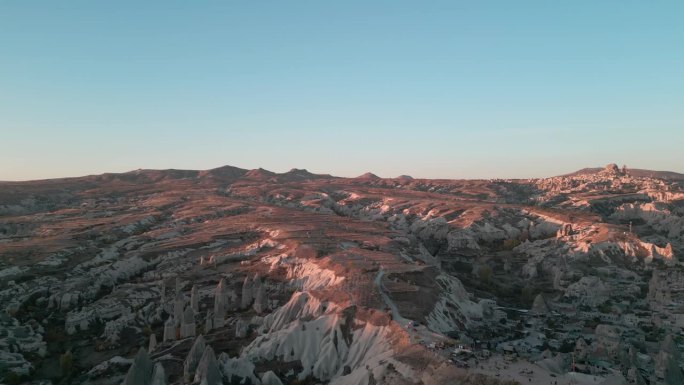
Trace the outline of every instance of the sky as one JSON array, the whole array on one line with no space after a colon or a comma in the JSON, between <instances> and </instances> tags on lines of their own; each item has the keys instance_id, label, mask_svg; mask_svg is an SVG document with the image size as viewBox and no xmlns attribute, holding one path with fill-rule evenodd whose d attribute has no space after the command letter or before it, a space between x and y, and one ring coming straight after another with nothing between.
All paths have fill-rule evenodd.
<instances>
[{"instance_id":1,"label":"sky","mask_svg":"<svg viewBox=\"0 0 684 385\"><path fill-rule=\"evenodd\" d=\"M386 178L402 174L430 178L546 177L613 162L630 167L684 172L684 2L677 0L652 2L631 0L481 1L93 1L1 0L0 5L0 180L25 180L127 171L142 168L208 169L226 165L283 172L295 167L341 176L354 176L370 171Z\"/></svg>"}]
</instances>

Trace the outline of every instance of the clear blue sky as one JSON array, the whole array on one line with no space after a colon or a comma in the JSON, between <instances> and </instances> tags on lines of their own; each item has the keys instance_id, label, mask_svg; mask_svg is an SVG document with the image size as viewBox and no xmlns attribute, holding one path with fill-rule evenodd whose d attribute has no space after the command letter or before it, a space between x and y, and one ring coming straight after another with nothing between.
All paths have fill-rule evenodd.
<instances>
[{"instance_id":1,"label":"clear blue sky","mask_svg":"<svg viewBox=\"0 0 684 385\"><path fill-rule=\"evenodd\" d=\"M0 181L126 171L139 168L205 169L224 165L285 171L293 167L350 177L370 170L382 176L409 175L450 178L547 176L611 162L644 168L684 171L684 1L523 1L169 1L54 1L4 0L0 2Z\"/></svg>"}]
</instances>

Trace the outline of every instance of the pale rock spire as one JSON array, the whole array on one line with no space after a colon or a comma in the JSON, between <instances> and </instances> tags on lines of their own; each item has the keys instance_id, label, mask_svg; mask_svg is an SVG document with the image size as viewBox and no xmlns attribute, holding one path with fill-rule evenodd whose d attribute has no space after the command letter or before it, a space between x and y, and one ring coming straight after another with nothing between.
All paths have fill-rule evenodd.
<instances>
[{"instance_id":1,"label":"pale rock spire","mask_svg":"<svg viewBox=\"0 0 684 385\"><path fill-rule=\"evenodd\" d=\"M199 298L198 289L196 285L193 285L191 291L191 301L190 299L192 309L197 313L198 311L199 313Z\"/></svg>"},{"instance_id":2,"label":"pale rock spire","mask_svg":"<svg viewBox=\"0 0 684 385\"><path fill-rule=\"evenodd\" d=\"M205 349L203 354L195 371L194 382L203 385L222 385L222 374L219 368L213 349L208 345Z\"/></svg>"},{"instance_id":3,"label":"pale rock spire","mask_svg":"<svg viewBox=\"0 0 684 385\"><path fill-rule=\"evenodd\" d=\"M248 325L243 320L239 319L236 324L236 337L239 338L245 338L247 335L248 329Z\"/></svg>"},{"instance_id":4,"label":"pale rock spire","mask_svg":"<svg viewBox=\"0 0 684 385\"><path fill-rule=\"evenodd\" d=\"M186 358L184 362L183 375L184 379L189 382L193 380L197 368L206 348L206 342L203 336L199 335L196 339Z\"/></svg>"},{"instance_id":5,"label":"pale rock spire","mask_svg":"<svg viewBox=\"0 0 684 385\"><path fill-rule=\"evenodd\" d=\"M252 286L252 282L250 278L249 277L245 277L245 279L243 283L242 290L241 307L242 309L246 309L251 305L253 297Z\"/></svg>"},{"instance_id":6,"label":"pale rock spire","mask_svg":"<svg viewBox=\"0 0 684 385\"><path fill-rule=\"evenodd\" d=\"M163 342L164 341L169 341L176 340L176 321L175 321L173 316L170 316L164 324Z\"/></svg>"},{"instance_id":7,"label":"pale rock spire","mask_svg":"<svg viewBox=\"0 0 684 385\"><path fill-rule=\"evenodd\" d=\"M144 348L140 348L135 358L124 379L123 385L145 385L151 382L153 371L153 364L147 352Z\"/></svg>"},{"instance_id":8,"label":"pale rock spire","mask_svg":"<svg viewBox=\"0 0 684 385\"><path fill-rule=\"evenodd\" d=\"M254 310L259 314L261 314L267 310L268 306L268 300L266 295L266 291L264 285L259 285L257 293L255 295Z\"/></svg>"},{"instance_id":9,"label":"pale rock spire","mask_svg":"<svg viewBox=\"0 0 684 385\"><path fill-rule=\"evenodd\" d=\"M155 333L150 334L148 349L149 352L153 352L156 348L157 344L157 341Z\"/></svg>"},{"instance_id":10,"label":"pale rock spire","mask_svg":"<svg viewBox=\"0 0 684 385\"><path fill-rule=\"evenodd\" d=\"M168 382L166 376L165 371L161 363L159 363L159 362L155 364L153 372L152 379L150 385L168 385Z\"/></svg>"},{"instance_id":11,"label":"pale rock spire","mask_svg":"<svg viewBox=\"0 0 684 385\"><path fill-rule=\"evenodd\" d=\"M181 324L181 338L194 337L196 332L195 313L189 305L184 311L183 318Z\"/></svg>"},{"instance_id":12,"label":"pale rock spire","mask_svg":"<svg viewBox=\"0 0 684 385\"><path fill-rule=\"evenodd\" d=\"M205 322L204 332L207 333L213 329L214 313L210 310L209 310L206 315Z\"/></svg>"}]
</instances>

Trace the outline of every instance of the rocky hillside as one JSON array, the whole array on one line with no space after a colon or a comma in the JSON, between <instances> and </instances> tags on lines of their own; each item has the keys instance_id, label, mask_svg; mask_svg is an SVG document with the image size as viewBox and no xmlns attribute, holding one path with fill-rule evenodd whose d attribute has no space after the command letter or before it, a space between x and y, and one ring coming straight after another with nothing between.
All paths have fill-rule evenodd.
<instances>
[{"instance_id":1,"label":"rocky hillside","mask_svg":"<svg viewBox=\"0 0 684 385\"><path fill-rule=\"evenodd\" d=\"M599 171L538 180L430 180L407 177L384 179L369 173L357 178L338 178L295 169L285 173L224 167L207 171L151 170L44 181L0 183L0 372L6 383L101 384L485 384L517 383L638 384L683 384L681 334L684 323L684 275L680 258L684 244L684 191L674 179L641 174L611 166Z\"/></svg>"},{"instance_id":2,"label":"rocky hillside","mask_svg":"<svg viewBox=\"0 0 684 385\"><path fill-rule=\"evenodd\" d=\"M668 171L658 171L642 169L628 169L624 166L624 170L619 171L625 174L628 174L634 177L650 178L654 178L680 181L684 180L684 174ZM563 176L591 175L596 174L606 170L606 168L595 167L597 168L585 168ZM617 165L611 164L606 167L614 170L618 169Z\"/></svg>"}]
</instances>

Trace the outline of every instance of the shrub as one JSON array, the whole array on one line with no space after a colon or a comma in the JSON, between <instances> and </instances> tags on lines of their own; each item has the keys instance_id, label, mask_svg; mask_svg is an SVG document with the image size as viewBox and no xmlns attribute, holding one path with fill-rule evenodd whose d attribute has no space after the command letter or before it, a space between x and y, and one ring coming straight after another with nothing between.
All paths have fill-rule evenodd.
<instances>
[{"instance_id":1,"label":"shrub","mask_svg":"<svg viewBox=\"0 0 684 385\"><path fill-rule=\"evenodd\" d=\"M8 385L18 385L22 383L22 376L15 372L11 371L9 371L4 377L4 382Z\"/></svg>"},{"instance_id":2,"label":"shrub","mask_svg":"<svg viewBox=\"0 0 684 385\"><path fill-rule=\"evenodd\" d=\"M72 351L67 351L67 352L61 355L59 360L60 366L60 368L62 372L62 377L66 377L70 375L73 368L73 356L71 352Z\"/></svg>"},{"instance_id":3,"label":"shrub","mask_svg":"<svg viewBox=\"0 0 684 385\"><path fill-rule=\"evenodd\" d=\"M502 250L507 250L509 251L521 244L521 241L517 239L506 239L505 241L504 239L502 246Z\"/></svg>"},{"instance_id":4,"label":"shrub","mask_svg":"<svg viewBox=\"0 0 684 385\"><path fill-rule=\"evenodd\" d=\"M489 283L491 276L492 271L490 267L487 265L482 265L478 270L478 275L481 282L486 284Z\"/></svg>"}]
</instances>

